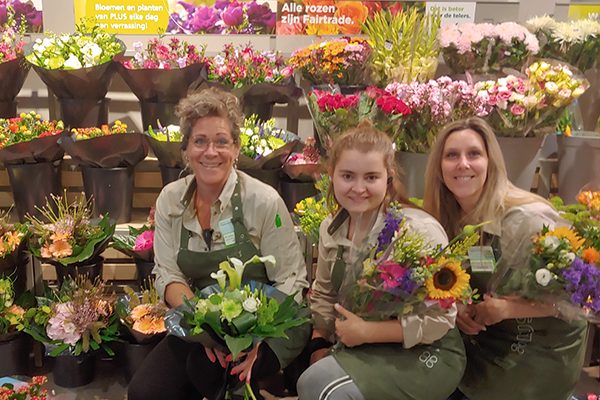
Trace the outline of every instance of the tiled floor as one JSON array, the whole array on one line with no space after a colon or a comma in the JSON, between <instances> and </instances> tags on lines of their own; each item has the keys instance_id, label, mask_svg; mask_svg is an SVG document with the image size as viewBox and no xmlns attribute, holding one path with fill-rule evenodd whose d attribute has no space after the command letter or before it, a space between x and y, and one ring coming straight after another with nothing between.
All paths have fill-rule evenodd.
<instances>
[{"instance_id":1,"label":"tiled floor","mask_svg":"<svg viewBox=\"0 0 600 400\"><path fill-rule=\"evenodd\" d=\"M53 384L51 373L42 369L40 373L48 374L50 381L48 387L53 393L53 399L58 400L122 400L126 399L126 383L120 368L114 361L98 360L96 367L96 377L93 382L85 386L74 389L67 389L58 387ZM585 368L582 372L580 381L576 392L578 399L585 400L587 393L600 393L600 366ZM280 399L272 396L267 393L263 393L267 400Z\"/></svg>"}]
</instances>

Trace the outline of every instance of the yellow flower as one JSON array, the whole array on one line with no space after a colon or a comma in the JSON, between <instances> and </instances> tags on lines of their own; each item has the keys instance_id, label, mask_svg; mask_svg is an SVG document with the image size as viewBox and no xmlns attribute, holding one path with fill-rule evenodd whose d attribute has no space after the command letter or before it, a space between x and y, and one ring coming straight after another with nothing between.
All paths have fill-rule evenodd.
<instances>
[{"instance_id":1,"label":"yellow flower","mask_svg":"<svg viewBox=\"0 0 600 400\"><path fill-rule=\"evenodd\" d=\"M568 240L571 246L572 250L576 251L580 249L583 244L585 240L580 237L576 232L571 229L567 227L559 227L548 232L540 237L539 243L543 243L543 241L546 237L553 236L559 239L564 239Z\"/></svg>"},{"instance_id":2,"label":"yellow flower","mask_svg":"<svg viewBox=\"0 0 600 400\"><path fill-rule=\"evenodd\" d=\"M425 283L428 297L432 299L457 299L461 297L469 287L470 276L461 268L460 262L456 261L446 261L442 259L439 263L440 267Z\"/></svg>"}]
</instances>

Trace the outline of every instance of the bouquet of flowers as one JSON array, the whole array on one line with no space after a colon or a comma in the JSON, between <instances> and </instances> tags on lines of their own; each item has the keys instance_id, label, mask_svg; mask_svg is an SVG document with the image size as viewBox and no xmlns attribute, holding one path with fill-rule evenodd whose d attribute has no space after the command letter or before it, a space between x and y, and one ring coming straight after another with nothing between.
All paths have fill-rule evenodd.
<instances>
[{"instance_id":1,"label":"bouquet of flowers","mask_svg":"<svg viewBox=\"0 0 600 400\"><path fill-rule=\"evenodd\" d=\"M0 343L11 339L20 331L24 328L23 321L25 309L19 305L15 303L15 299L14 282L12 278L8 277L0 278Z\"/></svg>"},{"instance_id":2,"label":"bouquet of flowers","mask_svg":"<svg viewBox=\"0 0 600 400\"><path fill-rule=\"evenodd\" d=\"M325 150L329 150L333 144L335 138L348 129L357 126L360 120L361 114L359 113L361 97L359 94L345 95L338 93L333 93L326 91L314 90L307 95L307 99L308 107L321 143Z\"/></svg>"},{"instance_id":3,"label":"bouquet of flowers","mask_svg":"<svg viewBox=\"0 0 600 400\"><path fill-rule=\"evenodd\" d=\"M43 39L36 39L25 58L34 65L45 69L54 70L62 69L67 70L72 70L97 66L111 61L114 56L124 51L124 45L114 35L106 33L97 25L90 27L84 23L77 25L76 33L69 35L65 34L59 35L48 31Z\"/></svg>"},{"instance_id":4,"label":"bouquet of flowers","mask_svg":"<svg viewBox=\"0 0 600 400\"><path fill-rule=\"evenodd\" d=\"M31 0L0 0L0 24L10 23L12 26L25 27L28 32L41 32L43 27L42 11L37 9Z\"/></svg>"},{"instance_id":5,"label":"bouquet of flowers","mask_svg":"<svg viewBox=\"0 0 600 400\"><path fill-rule=\"evenodd\" d=\"M308 46L295 51L288 62L295 70L300 70L304 78L310 81L313 85L326 84L351 85L363 85L369 78L369 60L373 51L367 40L358 38L342 37Z\"/></svg>"},{"instance_id":6,"label":"bouquet of flowers","mask_svg":"<svg viewBox=\"0 0 600 400\"><path fill-rule=\"evenodd\" d=\"M292 150L299 143L299 138L295 135L283 129L276 128L274 118L261 122L257 115L251 115L245 119L240 135L240 156L238 159L238 167L241 169L275 169L280 168L284 160L288 157Z\"/></svg>"},{"instance_id":7,"label":"bouquet of flowers","mask_svg":"<svg viewBox=\"0 0 600 400\"><path fill-rule=\"evenodd\" d=\"M15 12L13 6L4 7L8 19L4 21L0 18L0 22L2 25L0 27L0 63L11 61L23 56L25 43L22 39L22 35L24 34L24 30L22 26L18 25L15 19ZM0 4L0 11L2 6Z\"/></svg>"},{"instance_id":8,"label":"bouquet of flowers","mask_svg":"<svg viewBox=\"0 0 600 400\"><path fill-rule=\"evenodd\" d=\"M161 142L166 142L181 143L182 139L182 134L178 125L174 125L162 126L158 120L158 129L154 130L150 125L147 132L150 137L155 140Z\"/></svg>"},{"instance_id":9,"label":"bouquet of flowers","mask_svg":"<svg viewBox=\"0 0 600 400\"><path fill-rule=\"evenodd\" d=\"M467 71L474 73L482 73L497 72L506 67L519 70L530 56L536 54L539 50L539 44L537 38L524 27L513 22L506 22L499 24L480 23L482 24L468 23L453 25L448 25L441 28L438 34L440 44L445 62L454 73L463 73Z\"/></svg>"},{"instance_id":10,"label":"bouquet of flowers","mask_svg":"<svg viewBox=\"0 0 600 400\"><path fill-rule=\"evenodd\" d=\"M128 235L114 235L112 247L120 251L129 256L147 261L152 261L154 258L153 248L155 223L154 216L155 209L152 207L147 219L147 223L138 228L131 226L128 227Z\"/></svg>"},{"instance_id":11,"label":"bouquet of flowers","mask_svg":"<svg viewBox=\"0 0 600 400\"><path fill-rule=\"evenodd\" d=\"M591 190L582 190L577 197L579 204L575 204L565 205L561 198L557 196L550 199L553 206L560 212L561 216L572 224L574 230L585 240L584 246L588 248L588 259L593 260L597 264L600 259L600 253L596 252L600 250L600 192ZM597 255L592 254L595 250Z\"/></svg>"},{"instance_id":12,"label":"bouquet of flowers","mask_svg":"<svg viewBox=\"0 0 600 400\"><path fill-rule=\"evenodd\" d=\"M25 400L29 399L34 400L47 400L47 389L40 387L47 383L47 377L43 376L33 376L30 383L26 383L15 380L15 383L4 383L0 388L0 400Z\"/></svg>"},{"instance_id":13,"label":"bouquet of flowers","mask_svg":"<svg viewBox=\"0 0 600 400\"><path fill-rule=\"evenodd\" d=\"M0 119L0 149L19 143L31 141L35 139L58 135L64 131L64 125L62 121L54 121L42 120L40 115L33 111L26 113L21 113L18 117L6 119Z\"/></svg>"},{"instance_id":14,"label":"bouquet of flowers","mask_svg":"<svg viewBox=\"0 0 600 400\"><path fill-rule=\"evenodd\" d=\"M10 211L6 212L0 212L0 260L13 255L18 248L22 245L23 241L27 234L27 226L23 224L13 224L8 222L8 216Z\"/></svg>"},{"instance_id":15,"label":"bouquet of flowers","mask_svg":"<svg viewBox=\"0 0 600 400\"><path fill-rule=\"evenodd\" d=\"M43 297L38 297L38 306L27 311L24 331L29 334L37 341L48 344L50 349L49 355L54 357L66 353L76 356L91 350L95 351L101 348L111 356L115 354L107 344L118 339L118 317L113 308L114 299L102 282L98 281L92 282L86 279L65 280L60 290L52 289Z\"/></svg>"},{"instance_id":16,"label":"bouquet of flowers","mask_svg":"<svg viewBox=\"0 0 600 400\"><path fill-rule=\"evenodd\" d=\"M396 142L406 129L405 124L412 112L406 103L397 96L387 91L372 87L370 87L365 91L367 107L370 111L367 115L372 121L375 127L389 135L392 140Z\"/></svg>"},{"instance_id":17,"label":"bouquet of flowers","mask_svg":"<svg viewBox=\"0 0 600 400\"><path fill-rule=\"evenodd\" d=\"M249 44L243 45L236 47L232 44L226 44L222 52L212 59L208 76L210 81L218 81L231 88L240 88L247 85L263 83L279 83L291 77L292 73L292 68L286 65L283 57L279 52L271 51L258 51Z\"/></svg>"},{"instance_id":18,"label":"bouquet of flowers","mask_svg":"<svg viewBox=\"0 0 600 400\"><path fill-rule=\"evenodd\" d=\"M415 81L426 81L433 78L437 67L439 51L437 36L442 21L438 12L425 15L416 8L412 8L408 11L395 14L390 11L382 11L365 21L364 31L369 37L369 42L373 50L372 62L373 80L379 86L384 86L393 81L408 83Z\"/></svg>"},{"instance_id":19,"label":"bouquet of flowers","mask_svg":"<svg viewBox=\"0 0 600 400\"><path fill-rule=\"evenodd\" d=\"M401 208L398 204L391 204L386 215L385 225L378 237L376 244L369 244L368 255L346 272L340 291L343 306L363 318L379 320L406 315L422 313L424 309L431 307L449 308L456 302L469 302L474 295L469 283L470 275L461 266L469 248L477 243L479 239L476 227L468 226L463 233L451 241L449 245L441 249L431 246L423 235L410 229L404 220Z\"/></svg>"},{"instance_id":20,"label":"bouquet of flowers","mask_svg":"<svg viewBox=\"0 0 600 400\"><path fill-rule=\"evenodd\" d=\"M522 78L511 75L501 78L496 81L486 81L478 82L475 86L478 94L491 109L488 120L498 135L505 136L524 136L536 134L545 134L549 131L554 131L557 122L566 106L582 95L589 85L586 79L574 73L568 65L541 60L534 63L526 69L527 78Z\"/></svg>"},{"instance_id":21,"label":"bouquet of flowers","mask_svg":"<svg viewBox=\"0 0 600 400\"><path fill-rule=\"evenodd\" d=\"M551 17L544 15L544 16L532 18L526 22L526 26L537 36L541 47L539 55L541 57L559 60L563 61L578 68L580 71L584 72L593 66L600 54L600 23L594 19L581 19L565 22L560 22L555 20Z\"/></svg>"},{"instance_id":22,"label":"bouquet of flowers","mask_svg":"<svg viewBox=\"0 0 600 400\"><path fill-rule=\"evenodd\" d=\"M181 152L181 148L182 134L178 125L171 125L163 126L158 120L157 122L158 129L155 129L151 126L148 127L147 134L149 138L148 143L153 152L156 156L161 167L183 169L185 166Z\"/></svg>"},{"instance_id":23,"label":"bouquet of flowers","mask_svg":"<svg viewBox=\"0 0 600 400\"><path fill-rule=\"evenodd\" d=\"M297 224L306 236L314 243L318 243L320 232L320 226L322 222L327 216L335 213L338 209L331 209L326 200L330 184L330 177L324 173L319 180L315 183L315 187L320 192L318 196L306 198L302 200L295 205L294 212L296 216Z\"/></svg>"},{"instance_id":24,"label":"bouquet of flowers","mask_svg":"<svg viewBox=\"0 0 600 400\"><path fill-rule=\"evenodd\" d=\"M126 327L133 338L138 343L145 343L158 340L164 336L167 331L164 319L168 308L160 299L151 279L146 288L139 294L135 293L129 286L124 287L125 294L119 297L115 306L117 314L119 315L121 323Z\"/></svg>"},{"instance_id":25,"label":"bouquet of flowers","mask_svg":"<svg viewBox=\"0 0 600 400\"><path fill-rule=\"evenodd\" d=\"M313 181L317 179L321 172L322 167L320 163L320 155L316 145L316 140L312 137L308 137L305 142L302 152L290 154L290 157L285 162L283 166L283 171L292 179Z\"/></svg>"},{"instance_id":26,"label":"bouquet of flowers","mask_svg":"<svg viewBox=\"0 0 600 400\"><path fill-rule=\"evenodd\" d=\"M29 242L29 249L33 255L44 261L65 266L91 260L100 255L107 246L114 232L115 224L110 222L107 214L98 220L92 220L91 215L92 211L91 200L87 202L82 194L74 202L69 203L65 192L63 196L52 196L52 204L48 203L40 210L43 220L29 215L28 219L31 236Z\"/></svg>"},{"instance_id":27,"label":"bouquet of flowers","mask_svg":"<svg viewBox=\"0 0 600 400\"><path fill-rule=\"evenodd\" d=\"M509 260L498 264L498 279L491 284L492 290L503 295L518 295L532 300L553 304L562 315L568 319L581 315L593 319L600 315L600 269L598 265L600 257L597 249L585 247L585 239L581 238L573 228L561 226L551 230L546 226L531 241L523 243L525 247L530 249L530 257L526 266L516 265Z\"/></svg>"},{"instance_id":28,"label":"bouquet of flowers","mask_svg":"<svg viewBox=\"0 0 600 400\"><path fill-rule=\"evenodd\" d=\"M174 37L169 40L167 44L162 43L161 38L154 38L149 41L144 49L142 42L134 42L133 46L135 53L132 59L123 61L122 65L127 69L175 69L184 68L191 65L205 62L204 54L205 46L198 47Z\"/></svg>"},{"instance_id":29,"label":"bouquet of flowers","mask_svg":"<svg viewBox=\"0 0 600 400\"><path fill-rule=\"evenodd\" d=\"M196 6L193 2L178 1L179 10L170 14L169 24L166 32L179 34L183 33L188 34L192 33L225 34L274 34L275 28L276 14L267 2L261 3L255 1L243 2L225 0L216 2L213 6L201 5Z\"/></svg>"},{"instance_id":30,"label":"bouquet of flowers","mask_svg":"<svg viewBox=\"0 0 600 400\"><path fill-rule=\"evenodd\" d=\"M244 263L240 259L232 258L219 264L219 270L210 276L217 281L217 285L212 285L197 293L193 299L186 301L180 308L167 312L167 327L171 333L190 341L203 343L206 347L227 349L235 360L241 352L252 346L255 342L270 338L287 338L286 330L306 324L310 320L301 316L302 306L295 301L293 296L288 296L271 286L252 281L242 286L243 271L248 264L261 263L276 264L273 256L260 257L256 256ZM246 394L250 394L254 398L248 381L246 387Z\"/></svg>"},{"instance_id":31,"label":"bouquet of flowers","mask_svg":"<svg viewBox=\"0 0 600 400\"><path fill-rule=\"evenodd\" d=\"M404 118L404 123L395 136L395 142L398 150L418 153L427 153L434 141L438 131L446 124L455 120L472 116L486 116L490 107L479 97L473 86L464 81L455 81L446 76L437 79L422 83L417 82L407 83L392 82L385 89L386 96L379 100L386 109L393 110L399 106L401 110L405 110L398 101L403 102L411 112L406 114L395 112L398 118ZM399 100L393 100L393 95Z\"/></svg>"},{"instance_id":32,"label":"bouquet of flowers","mask_svg":"<svg viewBox=\"0 0 600 400\"><path fill-rule=\"evenodd\" d=\"M122 134L127 133L127 125L123 123L119 120L116 120L112 126L106 125L108 124L103 124L100 128L96 127L86 128L73 128L71 131L74 136L76 140L84 140L98 137L111 135L116 134Z\"/></svg>"}]
</instances>

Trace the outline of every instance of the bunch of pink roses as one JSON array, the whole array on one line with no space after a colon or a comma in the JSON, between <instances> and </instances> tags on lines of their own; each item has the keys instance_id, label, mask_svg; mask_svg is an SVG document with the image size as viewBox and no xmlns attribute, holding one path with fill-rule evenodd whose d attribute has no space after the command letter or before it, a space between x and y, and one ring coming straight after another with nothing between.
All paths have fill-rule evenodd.
<instances>
[{"instance_id":1,"label":"bunch of pink roses","mask_svg":"<svg viewBox=\"0 0 600 400\"><path fill-rule=\"evenodd\" d=\"M154 38L149 41L144 49L142 42L135 42L133 45L135 53L133 58L122 62L123 66L128 69L168 69L183 68L196 63L205 62L204 53L205 49L204 45L200 48L174 37L169 40L168 44L163 43L160 38Z\"/></svg>"},{"instance_id":2,"label":"bunch of pink roses","mask_svg":"<svg viewBox=\"0 0 600 400\"><path fill-rule=\"evenodd\" d=\"M503 68L508 67L518 69L526 62L528 57L535 54L539 51L539 43L536 37L524 27L513 22L507 22L499 24L481 23L483 24L467 23L456 25L449 25L441 28L438 35L445 62L455 73L462 73L466 71L477 73L485 73L499 71Z\"/></svg>"}]
</instances>

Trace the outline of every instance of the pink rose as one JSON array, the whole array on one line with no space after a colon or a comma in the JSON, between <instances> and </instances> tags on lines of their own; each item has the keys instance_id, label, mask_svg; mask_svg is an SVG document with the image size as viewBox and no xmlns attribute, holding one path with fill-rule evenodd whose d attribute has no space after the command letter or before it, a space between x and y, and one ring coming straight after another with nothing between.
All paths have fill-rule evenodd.
<instances>
[{"instance_id":1,"label":"pink rose","mask_svg":"<svg viewBox=\"0 0 600 400\"><path fill-rule=\"evenodd\" d=\"M524 114L525 112L525 108L522 106L517 104L513 104L510 109L511 113L514 115L519 116Z\"/></svg>"},{"instance_id":2,"label":"pink rose","mask_svg":"<svg viewBox=\"0 0 600 400\"><path fill-rule=\"evenodd\" d=\"M136 238L133 251L139 251L148 250L153 248L154 235L154 231L153 230L149 230L142 233Z\"/></svg>"}]
</instances>

